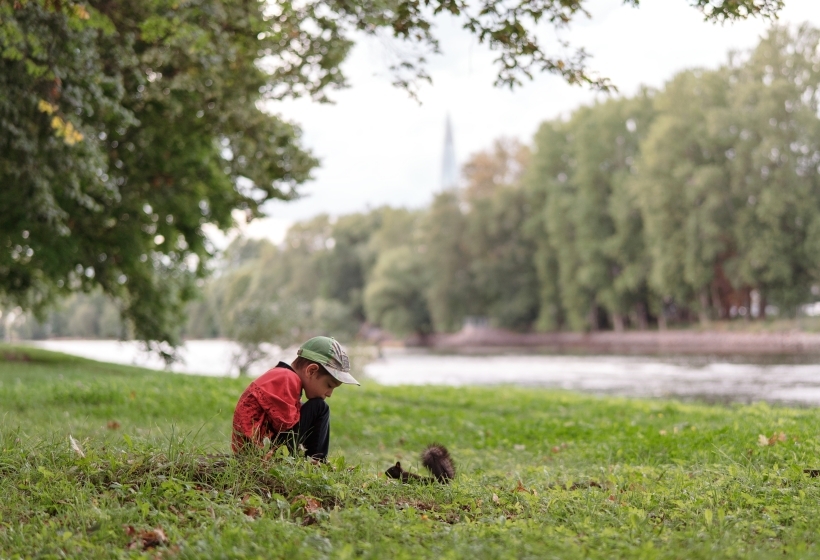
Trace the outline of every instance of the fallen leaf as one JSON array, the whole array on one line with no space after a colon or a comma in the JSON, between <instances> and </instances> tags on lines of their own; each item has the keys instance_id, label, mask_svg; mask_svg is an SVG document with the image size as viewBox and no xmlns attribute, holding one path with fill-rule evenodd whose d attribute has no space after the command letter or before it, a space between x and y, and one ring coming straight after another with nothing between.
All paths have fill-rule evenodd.
<instances>
[{"instance_id":1,"label":"fallen leaf","mask_svg":"<svg viewBox=\"0 0 820 560\"><path fill-rule=\"evenodd\" d=\"M427 520L429 519L427 515L426 514L422 514L421 517L422 520Z\"/></svg>"},{"instance_id":2,"label":"fallen leaf","mask_svg":"<svg viewBox=\"0 0 820 560\"><path fill-rule=\"evenodd\" d=\"M561 450L561 448L557 446L553 446L551 449L551 452L554 453L559 453Z\"/></svg>"},{"instance_id":3,"label":"fallen leaf","mask_svg":"<svg viewBox=\"0 0 820 560\"><path fill-rule=\"evenodd\" d=\"M526 488L525 488L520 480L519 479L517 486L515 490L517 492L528 492Z\"/></svg>"},{"instance_id":4,"label":"fallen leaf","mask_svg":"<svg viewBox=\"0 0 820 560\"><path fill-rule=\"evenodd\" d=\"M72 437L74 436L69 435L69 439L72 450L78 455L82 458L85 458L85 454L77 441Z\"/></svg>"},{"instance_id":5,"label":"fallen leaf","mask_svg":"<svg viewBox=\"0 0 820 560\"><path fill-rule=\"evenodd\" d=\"M767 437L763 434L759 434L758 439L758 445L763 446L771 446L775 445L779 442L785 442L787 439L786 433L780 432L778 433L773 433L772 437Z\"/></svg>"},{"instance_id":6,"label":"fallen leaf","mask_svg":"<svg viewBox=\"0 0 820 560\"><path fill-rule=\"evenodd\" d=\"M318 500L311 498L307 498L305 505L305 509L307 513L312 514L322 509L320 502Z\"/></svg>"},{"instance_id":7,"label":"fallen leaf","mask_svg":"<svg viewBox=\"0 0 820 560\"><path fill-rule=\"evenodd\" d=\"M667 431L665 430L660 430L659 433L662 437L663 436L667 435Z\"/></svg>"},{"instance_id":8,"label":"fallen leaf","mask_svg":"<svg viewBox=\"0 0 820 560\"><path fill-rule=\"evenodd\" d=\"M314 498L300 494L291 502L294 504L300 501L304 503L304 508L307 514L312 514L322 509L321 503Z\"/></svg>"},{"instance_id":9,"label":"fallen leaf","mask_svg":"<svg viewBox=\"0 0 820 560\"><path fill-rule=\"evenodd\" d=\"M513 446L515 451L522 451L526 449L526 446L522 444L516 444Z\"/></svg>"},{"instance_id":10,"label":"fallen leaf","mask_svg":"<svg viewBox=\"0 0 820 560\"><path fill-rule=\"evenodd\" d=\"M143 542L143 548L151 548L166 544L168 541L167 537L161 528L158 527L152 530L143 531L140 536Z\"/></svg>"},{"instance_id":11,"label":"fallen leaf","mask_svg":"<svg viewBox=\"0 0 820 560\"><path fill-rule=\"evenodd\" d=\"M154 548L168 544L168 539L162 528L158 527L150 530L139 531L129 544L127 548L130 550L139 549L145 550L150 548ZM127 536L134 536L136 532L132 526L124 526L125 531Z\"/></svg>"},{"instance_id":12,"label":"fallen leaf","mask_svg":"<svg viewBox=\"0 0 820 560\"><path fill-rule=\"evenodd\" d=\"M261 517L261 511L259 508L250 506L252 507L247 507L242 510L245 515L254 519Z\"/></svg>"},{"instance_id":13,"label":"fallen leaf","mask_svg":"<svg viewBox=\"0 0 820 560\"><path fill-rule=\"evenodd\" d=\"M498 502L499 504L499 497L496 495L498 494L493 493L492 496L492 501L497 504Z\"/></svg>"},{"instance_id":14,"label":"fallen leaf","mask_svg":"<svg viewBox=\"0 0 820 560\"><path fill-rule=\"evenodd\" d=\"M112 420L107 423L107 428L110 430L118 430L121 426L120 422L114 421Z\"/></svg>"}]
</instances>

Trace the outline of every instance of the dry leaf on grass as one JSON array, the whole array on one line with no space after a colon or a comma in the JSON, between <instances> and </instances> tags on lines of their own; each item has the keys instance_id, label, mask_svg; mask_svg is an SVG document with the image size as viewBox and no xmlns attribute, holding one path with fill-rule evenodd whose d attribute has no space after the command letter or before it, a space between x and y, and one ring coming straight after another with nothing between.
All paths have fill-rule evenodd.
<instances>
[{"instance_id":1,"label":"dry leaf on grass","mask_svg":"<svg viewBox=\"0 0 820 560\"><path fill-rule=\"evenodd\" d=\"M519 479L517 486L515 490L517 492L523 492L528 493L528 491L524 486L520 480Z\"/></svg>"},{"instance_id":2,"label":"dry leaf on grass","mask_svg":"<svg viewBox=\"0 0 820 560\"><path fill-rule=\"evenodd\" d=\"M110 430L118 430L121 426L122 425L118 422L113 420L107 423L107 428Z\"/></svg>"},{"instance_id":3,"label":"dry leaf on grass","mask_svg":"<svg viewBox=\"0 0 820 560\"><path fill-rule=\"evenodd\" d=\"M243 513L247 516L254 519L261 517L261 512L260 508L250 506L243 509Z\"/></svg>"},{"instance_id":4,"label":"dry leaf on grass","mask_svg":"<svg viewBox=\"0 0 820 560\"><path fill-rule=\"evenodd\" d=\"M309 525L317 521L317 514L323 511L321 503L316 499L312 497L299 494L291 503L304 509L305 515L304 524Z\"/></svg>"},{"instance_id":5,"label":"dry leaf on grass","mask_svg":"<svg viewBox=\"0 0 820 560\"><path fill-rule=\"evenodd\" d=\"M72 437L74 436L69 435L69 439L72 450L81 458L85 458L85 454L82 449L77 440Z\"/></svg>"},{"instance_id":6,"label":"dry leaf on grass","mask_svg":"<svg viewBox=\"0 0 820 560\"><path fill-rule=\"evenodd\" d=\"M499 496L498 498L497 494L493 493L492 496L492 501L497 504L499 503Z\"/></svg>"},{"instance_id":7,"label":"dry leaf on grass","mask_svg":"<svg viewBox=\"0 0 820 560\"><path fill-rule=\"evenodd\" d=\"M159 527L152 529L137 532L132 525L124 526L125 534L133 538L127 547L129 550L140 549L144 550L168 544L168 539L163 530Z\"/></svg>"},{"instance_id":8,"label":"dry leaf on grass","mask_svg":"<svg viewBox=\"0 0 820 560\"><path fill-rule=\"evenodd\" d=\"M295 502L301 501L304 503L303 507L308 514L312 514L322 509L320 502L314 498L308 496L302 495L298 495L292 503L297 503Z\"/></svg>"},{"instance_id":9,"label":"dry leaf on grass","mask_svg":"<svg viewBox=\"0 0 820 560\"><path fill-rule=\"evenodd\" d=\"M786 435L783 431L778 433L774 433L771 437L768 437L763 434L759 434L758 439L758 445L763 446L773 446L780 442L784 442L788 439Z\"/></svg>"}]
</instances>

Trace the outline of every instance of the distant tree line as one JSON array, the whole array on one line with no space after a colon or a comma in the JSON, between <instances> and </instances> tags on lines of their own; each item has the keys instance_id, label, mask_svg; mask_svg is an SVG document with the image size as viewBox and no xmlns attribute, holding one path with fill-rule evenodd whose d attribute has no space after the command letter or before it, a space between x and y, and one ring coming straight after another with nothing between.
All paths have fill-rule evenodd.
<instances>
[{"instance_id":1,"label":"distant tree line","mask_svg":"<svg viewBox=\"0 0 820 560\"><path fill-rule=\"evenodd\" d=\"M438 194L427 208L416 210L385 208L335 218L323 216L293 225L281 247L264 241L238 240L226 252L217 272L205 285L201 299L189 306L188 337L223 336L289 342L310 333L327 332L350 338L364 325L378 326L400 336L456 331L472 316L494 326L523 331L665 328L666 324L764 316L767 310L788 314L812 298L812 288L820 283L820 68L820 30L805 26L795 29L775 26L752 52L733 55L720 69L683 71L658 90L645 88L632 97L611 98L541 125L530 148L513 140L500 140L465 163L461 188Z\"/></svg>"}]
</instances>

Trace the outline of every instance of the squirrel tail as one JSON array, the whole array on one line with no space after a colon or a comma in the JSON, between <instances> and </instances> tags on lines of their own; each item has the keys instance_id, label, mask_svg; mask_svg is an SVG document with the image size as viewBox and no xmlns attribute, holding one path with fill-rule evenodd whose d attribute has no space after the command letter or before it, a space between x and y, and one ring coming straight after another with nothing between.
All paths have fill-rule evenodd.
<instances>
[{"instance_id":1,"label":"squirrel tail","mask_svg":"<svg viewBox=\"0 0 820 560\"><path fill-rule=\"evenodd\" d=\"M423 452L421 456L421 461L424 466L431 471L431 472L438 481L445 484L455 477L455 467L452 459L448 451L444 446L435 443L428 446Z\"/></svg>"}]
</instances>

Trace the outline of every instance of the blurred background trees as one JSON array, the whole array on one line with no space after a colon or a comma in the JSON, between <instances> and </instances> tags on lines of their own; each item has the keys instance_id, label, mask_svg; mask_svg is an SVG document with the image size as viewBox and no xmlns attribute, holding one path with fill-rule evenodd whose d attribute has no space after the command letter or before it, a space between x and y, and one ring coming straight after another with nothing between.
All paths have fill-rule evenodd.
<instances>
[{"instance_id":1,"label":"blurred background trees","mask_svg":"<svg viewBox=\"0 0 820 560\"><path fill-rule=\"evenodd\" d=\"M238 211L251 220L269 199L295 197L317 162L301 145L299 128L259 109L258 102L305 94L324 101L329 90L346 85L339 67L351 45L350 32L390 28L396 37L436 50L428 19L442 9L464 19L469 29L499 52L499 83L513 85L535 70L557 73L569 81L609 90L608 81L588 74L582 50L557 58L543 51L521 19L545 17L559 28L583 11L583 2L531 2L472 13L469 4L430 3L430 14L413 2L400 2L396 11L380 5L321 2L268 6L243 0L202 0L181 6L169 1L125 3L24 0L0 4L0 209L0 305L25 336L137 337L165 350L185 336L228 336L244 342L251 362L263 341L285 344L314 333L353 338L363 325L377 325L400 336L459 330L469 320L518 331L621 329L764 314L767 308L790 314L817 291L820 256L820 136L817 91L820 78L819 31L775 27L752 53L736 55L719 70L682 72L661 89L606 100L543 124L530 146L504 138L466 163L460 188L440 193L428 208L412 210L385 208L339 217L320 216L294 225L279 248L265 241L237 240L209 269L206 265L216 253L202 230L206 224L229 229ZM777 13L781 1L695 2L713 21ZM395 83L410 90L426 76L420 59L404 61L395 67Z\"/></svg>"},{"instance_id":2,"label":"blurred background trees","mask_svg":"<svg viewBox=\"0 0 820 560\"><path fill-rule=\"evenodd\" d=\"M641 329L741 317L762 318L767 310L787 317L812 298L811 287L819 285L820 180L820 120L818 116L819 31L805 27L797 29L774 28L753 52L735 56L720 70L681 72L659 90L642 90L632 97L608 99L541 126L531 147L503 138L465 163L460 188L439 193L428 208L415 212L385 208L332 220L323 216L293 227L270 267L285 269L303 300L320 297L347 311L351 325L376 324L398 336L457 331L473 317L492 326L522 331L549 330ZM287 279L276 284L287 291Z\"/></svg>"},{"instance_id":3,"label":"blurred background trees","mask_svg":"<svg viewBox=\"0 0 820 560\"><path fill-rule=\"evenodd\" d=\"M644 90L631 97L611 98L541 125L531 147L505 138L465 163L460 187L440 192L426 209L412 210L384 207L334 218L324 215L294 225L278 248L267 241L238 239L221 255L199 298L187 307L186 337L232 337L244 345L248 366L266 341L284 345L319 333L350 340L363 328L378 326L396 336L421 339L434 332L455 332L471 321L521 331L665 328L669 324L703 323L735 317L760 318L776 312L787 317L820 292L820 121L817 114L820 85L820 31L809 27L794 29L775 27L753 52L734 56L722 69L680 72L659 90ZM26 323L29 335L117 336L127 331L114 305L99 290L65 299L46 321Z\"/></svg>"}]
</instances>

